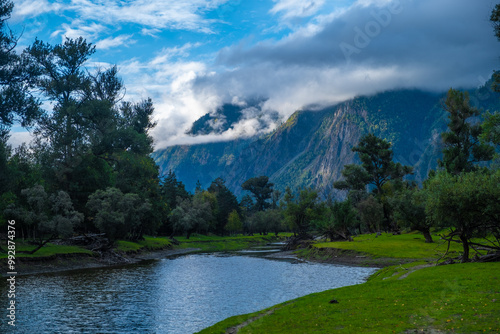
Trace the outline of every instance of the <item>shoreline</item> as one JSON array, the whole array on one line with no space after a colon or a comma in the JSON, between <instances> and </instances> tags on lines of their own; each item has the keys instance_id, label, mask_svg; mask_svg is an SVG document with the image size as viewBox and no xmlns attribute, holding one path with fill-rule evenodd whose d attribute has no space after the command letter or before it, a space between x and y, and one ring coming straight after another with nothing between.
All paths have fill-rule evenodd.
<instances>
[{"instance_id":1,"label":"shoreline","mask_svg":"<svg viewBox=\"0 0 500 334\"><path fill-rule=\"evenodd\" d=\"M136 264L144 261L155 260L177 256L198 253L202 250L199 248L193 248L175 249L168 248L158 250L126 253L108 252L101 256L80 253L72 254L62 254L45 257L22 257L17 259L16 267L18 276L55 273L68 271L112 267ZM367 267L382 268L393 265L414 262L416 259L386 258L375 258L362 253L332 248L322 248L312 249L307 249L283 251L261 256L264 258L280 260L299 261L308 261L318 263L334 264L357 267ZM2 261L0 268L2 277L8 277L8 273L7 264Z\"/></svg>"},{"instance_id":2,"label":"shoreline","mask_svg":"<svg viewBox=\"0 0 500 334\"><path fill-rule=\"evenodd\" d=\"M150 260L157 260L174 256L190 254L198 252L200 248L187 248L183 249L166 249L128 254L108 253L104 256L99 257L81 253L71 254L62 254L45 257L32 257L34 258L25 257L17 258L16 266L17 272L16 276L21 276L56 273L77 270L94 269L130 265ZM2 271L1 276L8 277L7 273L8 271L6 263L2 263L0 267Z\"/></svg>"}]
</instances>

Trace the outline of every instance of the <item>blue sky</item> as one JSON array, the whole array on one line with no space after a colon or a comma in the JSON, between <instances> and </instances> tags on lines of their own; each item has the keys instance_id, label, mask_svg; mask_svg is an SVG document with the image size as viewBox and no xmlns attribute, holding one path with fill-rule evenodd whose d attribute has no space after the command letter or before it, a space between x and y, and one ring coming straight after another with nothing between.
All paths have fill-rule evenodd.
<instances>
[{"instance_id":1,"label":"blue sky","mask_svg":"<svg viewBox=\"0 0 500 334\"><path fill-rule=\"evenodd\" d=\"M236 127L220 135L210 135L194 138L184 134L194 120L228 102L243 104L250 98L261 97L267 99L261 106L261 111L278 111L284 119L298 109L313 105L329 105L363 94L372 94L383 90L399 88L417 88L442 92L451 87L473 87L481 84L490 77L493 70L499 68L500 44L494 37L488 17L497 1L483 0L69 0L58 1L38 0L14 0L15 8L9 24L14 31L20 33L19 50L29 45L37 38L52 44L61 43L65 37L84 37L97 46L97 51L88 65L89 69L116 64L124 81L128 100L137 101L151 96L155 104L158 125L152 133L157 149L170 145L225 140L274 129L278 125L270 118L266 129L262 130L255 117L267 118L251 107L247 117ZM28 140L27 134L17 132L10 138L13 144Z\"/></svg>"}]
</instances>

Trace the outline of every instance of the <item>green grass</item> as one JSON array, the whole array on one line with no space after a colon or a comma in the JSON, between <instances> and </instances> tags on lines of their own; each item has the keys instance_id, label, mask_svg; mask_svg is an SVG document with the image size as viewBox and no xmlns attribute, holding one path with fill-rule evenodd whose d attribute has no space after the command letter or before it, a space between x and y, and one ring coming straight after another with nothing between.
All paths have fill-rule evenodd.
<instances>
[{"instance_id":1,"label":"green grass","mask_svg":"<svg viewBox=\"0 0 500 334\"><path fill-rule=\"evenodd\" d=\"M495 333L500 331L500 263L468 263L424 268L410 273L407 277L401 279L401 275L410 271L413 265L406 265L407 270L400 266L386 268L370 279L368 283L313 294L252 314L232 317L202 331L199 333L224 333L227 328L234 326L260 314L267 314L243 327L238 333L401 333L409 331L475 333L484 332ZM338 300L339 304L329 304L332 299Z\"/></svg>"},{"instance_id":2,"label":"green grass","mask_svg":"<svg viewBox=\"0 0 500 334\"><path fill-rule=\"evenodd\" d=\"M26 242L16 241L16 258L28 257L32 258L39 257L48 257L61 254L86 254L90 255L94 254L91 251L81 247L75 246L56 245L54 244L48 243L43 247L33 254L28 254L18 253L21 251L30 251L37 247ZM0 258L7 258L7 254L0 254ZM5 243L2 248L6 249Z\"/></svg>"},{"instance_id":3,"label":"green grass","mask_svg":"<svg viewBox=\"0 0 500 334\"><path fill-rule=\"evenodd\" d=\"M424 237L420 234L414 233L398 235L384 233L380 236L376 238L376 234L368 234L356 236L353 242L327 242L314 244L314 248L336 248L346 250L353 250L359 252L368 254L373 257L405 258L406 259L437 259L445 253L447 248L447 241L439 240L439 236L433 235L434 243L425 243ZM461 245L457 243L451 243L449 255L458 256L458 253L462 251Z\"/></svg>"},{"instance_id":4,"label":"green grass","mask_svg":"<svg viewBox=\"0 0 500 334\"><path fill-rule=\"evenodd\" d=\"M116 249L123 252L135 252L141 250L148 250L150 251L155 250L159 250L167 248L172 247L171 241L166 237L158 237L144 236L144 240L142 240L135 242L130 241L120 240L116 242Z\"/></svg>"},{"instance_id":5,"label":"green grass","mask_svg":"<svg viewBox=\"0 0 500 334\"><path fill-rule=\"evenodd\" d=\"M240 235L236 236L224 237L209 235L210 236L195 234L188 239L184 237L176 237L176 239L182 243L175 248L198 248L203 252L233 251L240 250L254 246L277 241L291 235L290 233L279 233L278 238L273 234L248 236Z\"/></svg>"}]
</instances>

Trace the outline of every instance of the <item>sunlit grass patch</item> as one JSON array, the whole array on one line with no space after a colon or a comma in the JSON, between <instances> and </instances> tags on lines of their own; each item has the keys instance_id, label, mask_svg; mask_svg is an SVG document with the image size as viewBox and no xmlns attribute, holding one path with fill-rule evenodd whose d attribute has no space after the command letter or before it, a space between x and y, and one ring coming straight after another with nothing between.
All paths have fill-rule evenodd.
<instances>
[{"instance_id":1,"label":"sunlit grass patch","mask_svg":"<svg viewBox=\"0 0 500 334\"><path fill-rule=\"evenodd\" d=\"M36 248L38 246L24 242L19 240L15 242L16 250L16 258L27 257L48 257L60 254L84 254L91 255L93 254L90 250L77 246L56 245L49 242L33 254L29 254L21 253L19 252L26 251L30 251ZM7 254L0 253L0 258L7 258Z\"/></svg>"},{"instance_id":2,"label":"sunlit grass patch","mask_svg":"<svg viewBox=\"0 0 500 334\"><path fill-rule=\"evenodd\" d=\"M132 252L142 250L159 250L171 247L172 243L168 238L164 237L158 237L144 236L144 240L140 240L135 242L122 240L118 240L116 243L116 249L123 252Z\"/></svg>"},{"instance_id":3,"label":"sunlit grass patch","mask_svg":"<svg viewBox=\"0 0 500 334\"><path fill-rule=\"evenodd\" d=\"M410 259L436 259L442 256L446 251L448 244L444 240L440 240L439 236L433 235L434 243L425 243L425 239L422 235L413 233L408 234L394 235L387 233L384 233L376 238L376 234L367 234L356 236L353 242L325 242L313 244L317 248L335 248L347 250L352 250L368 254L375 257L407 258ZM461 245L453 242L450 246L450 255L455 254L457 255L462 249Z\"/></svg>"}]
</instances>

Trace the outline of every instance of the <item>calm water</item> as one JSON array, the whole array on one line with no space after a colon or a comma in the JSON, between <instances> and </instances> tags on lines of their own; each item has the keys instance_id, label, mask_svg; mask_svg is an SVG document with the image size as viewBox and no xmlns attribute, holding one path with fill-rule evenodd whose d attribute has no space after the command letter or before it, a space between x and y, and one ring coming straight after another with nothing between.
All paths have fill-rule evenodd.
<instances>
[{"instance_id":1,"label":"calm water","mask_svg":"<svg viewBox=\"0 0 500 334\"><path fill-rule=\"evenodd\" d=\"M198 331L230 316L252 312L310 293L363 282L376 269L307 263L297 263L238 255L202 254L185 256L122 267L17 277L16 304L17 308L15 332L8 326L5 308L7 304L7 293L2 282L0 301L3 310L0 333L175 333L186 334Z\"/></svg>"}]
</instances>

